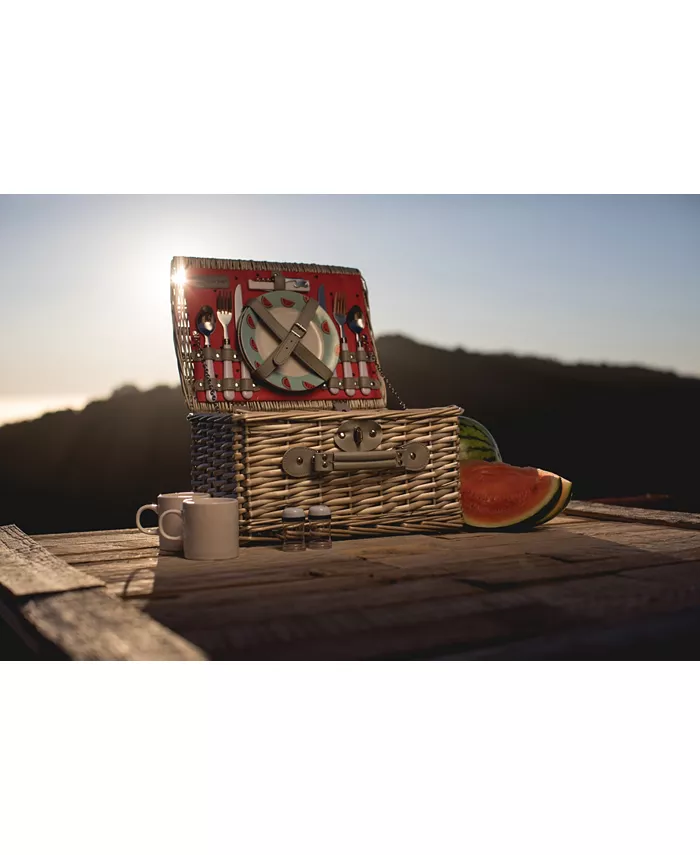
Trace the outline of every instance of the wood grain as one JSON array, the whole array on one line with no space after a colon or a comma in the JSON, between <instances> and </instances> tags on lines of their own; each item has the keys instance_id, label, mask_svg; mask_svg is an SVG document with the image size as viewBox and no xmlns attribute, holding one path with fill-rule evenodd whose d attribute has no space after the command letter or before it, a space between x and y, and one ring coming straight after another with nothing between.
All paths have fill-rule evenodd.
<instances>
[{"instance_id":1,"label":"wood grain","mask_svg":"<svg viewBox=\"0 0 700 855\"><path fill-rule=\"evenodd\" d=\"M20 606L19 610L27 622L48 641L69 658L76 660L201 660L206 658L202 651L138 610L98 590L86 590L69 592L41 598L33 598Z\"/></svg>"},{"instance_id":2,"label":"wood grain","mask_svg":"<svg viewBox=\"0 0 700 855\"><path fill-rule=\"evenodd\" d=\"M24 534L18 527L11 525L0 527L0 587L16 597L88 588L101 587L103 582L72 567Z\"/></svg>"},{"instance_id":3,"label":"wood grain","mask_svg":"<svg viewBox=\"0 0 700 855\"><path fill-rule=\"evenodd\" d=\"M679 528L700 529L700 515L680 512L634 508L587 502L571 501L565 510L563 515L581 516L604 520L613 520L674 527Z\"/></svg>"}]
</instances>

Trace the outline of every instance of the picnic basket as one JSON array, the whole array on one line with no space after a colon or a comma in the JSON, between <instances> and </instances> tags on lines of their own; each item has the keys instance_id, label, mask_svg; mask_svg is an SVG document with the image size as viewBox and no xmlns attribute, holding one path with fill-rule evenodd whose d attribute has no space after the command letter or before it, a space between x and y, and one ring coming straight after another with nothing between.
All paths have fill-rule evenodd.
<instances>
[{"instance_id":1,"label":"picnic basket","mask_svg":"<svg viewBox=\"0 0 700 855\"><path fill-rule=\"evenodd\" d=\"M380 366L370 318L367 288L360 271L354 268L181 257L174 257L171 269L171 302L175 345L184 397L190 410L192 489L218 496L235 496L239 499L241 540L246 541L275 537L280 525L281 510L287 506L328 505L332 511L334 536L411 533L459 530L462 525L459 484L458 407L388 410L385 379ZM235 293L229 337L223 323L202 326L202 306L229 308L231 291ZM343 329L342 314L331 310L342 304L343 308L354 307L365 322L354 336ZM314 357L330 366L323 375Z\"/></svg>"}]
</instances>

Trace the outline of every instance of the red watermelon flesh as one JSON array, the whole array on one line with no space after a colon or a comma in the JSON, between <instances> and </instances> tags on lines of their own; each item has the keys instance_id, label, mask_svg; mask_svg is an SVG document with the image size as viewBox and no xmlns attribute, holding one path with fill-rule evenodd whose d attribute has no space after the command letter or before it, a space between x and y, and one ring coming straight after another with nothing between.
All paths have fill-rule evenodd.
<instances>
[{"instance_id":1,"label":"red watermelon flesh","mask_svg":"<svg viewBox=\"0 0 700 855\"><path fill-rule=\"evenodd\" d=\"M550 513L559 502L562 492L562 480L559 476L531 467L518 467L500 462L488 462L473 460L460 463L461 499L464 524L471 528L479 530L499 530L534 526Z\"/></svg>"}]
</instances>

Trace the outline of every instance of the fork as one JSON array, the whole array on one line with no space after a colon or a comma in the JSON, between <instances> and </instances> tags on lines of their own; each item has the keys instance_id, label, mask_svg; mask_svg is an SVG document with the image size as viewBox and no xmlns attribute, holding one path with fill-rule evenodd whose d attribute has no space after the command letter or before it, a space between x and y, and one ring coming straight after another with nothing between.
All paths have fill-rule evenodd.
<instances>
[{"instance_id":1,"label":"fork","mask_svg":"<svg viewBox=\"0 0 700 855\"><path fill-rule=\"evenodd\" d=\"M349 350L344 332L344 325L346 321L346 308L345 295L341 293L336 292L334 296L333 305L333 311L336 322L339 327L341 342L341 358L343 370L343 377L348 378L353 378L352 367L350 361L342 361L343 354L348 352ZM346 396L354 396L355 392L355 388L345 388ZM331 392L335 394L339 390L331 389Z\"/></svg>"},{"instance_id":2,"label":"fork","mask_svg":"<svg viewBox=\"0 0 700 855\"><path fill-rule=\"evenodd\" d=\"M230 291L218 291L216 300L217 316L219 322L223 328L223 347L230 346L230 341L228 337L228 327L232 320L232 297ZM233 366L231 360L223 360L223 372L224 378L233 378ZM230 401L234 400L236 393L232 390L224 390L223 395L225 400Z\"/></svg>"}]
</instances>

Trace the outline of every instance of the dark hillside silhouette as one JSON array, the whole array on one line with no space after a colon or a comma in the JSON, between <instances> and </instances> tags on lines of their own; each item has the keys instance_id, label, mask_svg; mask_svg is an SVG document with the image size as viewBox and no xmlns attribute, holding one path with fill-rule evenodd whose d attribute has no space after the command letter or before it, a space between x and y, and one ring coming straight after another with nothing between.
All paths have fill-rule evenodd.
<instances>
[{"instance_id":1,"label":"dark hillside silhouette","mask_svg":"<svg viewBox=\"0 0 700 855\"><path fill-rule=\"evenodd\" d=\"M700 430L700 380L643 368L563 364L547 359L443 350L398 336L384 336L378 343L383 367L409 407L427 407L454 403L462 406L467 414L485 423L495 436L507 462L552 470L572 480L577 499L664 493L672 497L670 508L700 511L700 500L691 474L700 471L700 453L696 439ZM90 403L83 411L48 414L37 420L0 427L0 525L13 522L29 533L133 527L136 507L153 500L159 492L189 488L189 429L180 388L159 387L144 393L126 386L107 400Z\"/></svg>"},{"instance_id":2,"label":"dark hillside silhouette","mask_svg":"<svg viewBox=\"0 0 700 855\"><path fill-rule=\"evenodd\" d=\"M2 523L14 522L29 533L89 530L133 527L135 510L141 504L153 501L158 493L188 488L189 476L187 411L179 389L161 386L144 393L126 388L106 400L92 402L79 412L68 411L45 415L33 421L0 427L0 483L3 487L0 511ZM145 514L143 523L152 524Z\"/></svg>"},{"instance_id":3,"label":"dark hillside silhouette","mask_svg":"<svg viewBox=\"0 0 700 855\"><path fill-rule=\"evenodd\" d=\"M650 493L671 495L676 510L700 511L700 500L692 473L700 471L700 450L696 439L700 431L700 380L640 367L568 365L547 359L443 350L413 342L401 336L384 336L378 346L382 362L408 406L437 406L447 402L461 405L465 413L484 422L495 435L505 460L516 465L533 465L559 473L573 481L577 499Z\"/></svg>"}]
</instances>

